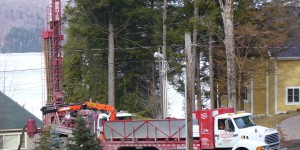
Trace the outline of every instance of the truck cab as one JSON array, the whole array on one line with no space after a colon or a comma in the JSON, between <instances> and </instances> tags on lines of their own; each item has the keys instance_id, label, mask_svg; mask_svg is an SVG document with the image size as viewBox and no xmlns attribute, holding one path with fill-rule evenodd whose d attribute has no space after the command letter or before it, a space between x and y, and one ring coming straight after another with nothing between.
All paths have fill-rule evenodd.
<instances>
[{"instance_id":1,"label":"truck cab","mask_svg":"<svg viewBox=\"0 0 300 150\"><path fill-rule=\"evenodd\" d=\"M94 130L94 134L95 132L98 138L99 137L101 132L103 131L103 121L111 121L110 119L110 115L108 115L104 113L101 113L96 116L95 117L94 128L95 126ZM134 116L133 114L129 113L126 111L119 111L121 112L117 112L116 116L116 120L132 120Z\"/></svg>"},{"instance_id":2,"label":"truck cab","mask_svg":"<svg viewBox=\"0 0 300 150\"><path fill-rule=\"evenodd\" d=\"M219 109L202 110L198 110L193 113L195 119L199 119L199 130L201 146L200 145L201 149L221 149L244 150L280 150L280 140L279 135L277 130L256 125L254 122L250 113L240 112L235 113L233 108L217 108Z\"/></svg>"},{"instance_id":3,"label":"truck cab","mask_svg":"<svg viewBox=\"0 0 300 150\"><path fill-rule=\"evenodd\" d=\"M279 135L277 130L256 125L253 121L251 114L249 113L237 112L239 113L227 113L215 116L214 119L214 130L215 144L215 148L231 148L234 150L238 149L261 150L266 150L273 149L271 150L280 149L280 144Z\"/></svg>"}]
</instances>

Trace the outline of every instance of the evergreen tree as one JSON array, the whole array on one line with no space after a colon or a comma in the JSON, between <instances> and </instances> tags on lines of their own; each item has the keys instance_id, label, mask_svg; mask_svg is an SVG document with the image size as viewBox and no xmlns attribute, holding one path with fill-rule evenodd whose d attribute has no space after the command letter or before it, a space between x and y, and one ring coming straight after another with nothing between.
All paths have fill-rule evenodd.
<instances>
[{"instance_id":1,"label":"evergreen tree","mask_svg":"<svg viewBox=\"0 0 300 150\"><path fill-rule=\"evenodd\" d=\"M40 141L39 145L38 150L51 150L51 143L50 145L51 141L51 137L50 132L51 128L50 127L46 127L43 132L42 132Z\"/></svg>"},{"instance_id":2,"label":"evergreen tree","mask_svg":"<svg viewBox=\"0 0 300 150\"><path fill-rule=\"evenodd\" d=\"M41 135L41 138L38 149L41 150L66 150L66 144L63 142L66 142L64 137L61 137L59 133L57 132L56 128L52 128L49 126L45 128Z\"/></svg>"},{"instance_id":3,"label":"evergreen tree","mask_svg":"<svg viewBox=\"0 0 300 150\"><path fill-rule=\"evenodd\" d=\"M68 148L71 150L99 150L101 147L100 141L97 139L95 134L93 133L92 133L91 129L87 128L86 125L86 121L82 116L78 116L75 121L76 125L76 126L73 131L73 136L74 137L70 138L70 143L69 141Z\"/></svg>"},{"instance_id":4,"label":"evergreen tree","mask_svg":"<svg viewBox=\"0 0 300 150\"><path fill-rule=\"evenodd\" d=\"M150 92L149 81L154 85L153 80L154 75L153 62L153 54L157 49L155 45L154 49L144 47L152 46L158 40L153 36L157 29L152 27L157 23L153 20L158 19L152 16L157 16L160 8L159 2L143 0L145 1L110 1L109 5L115 9L114 19L115 35L115 67L116 73L115 77L116 91L116 109L125 109L131 112L138 112L148 108L145 106L151 93L157 92ZM68 27L66 31L67 35L67 41L63 48L64 52L64 73L65 89L69 96L66 101L69 102L77 102L84 101L90 97L101 103L107 103L108 95L107 93L108 89L108 63L107 59L108 53L107 49L108 45L107 40L107 13L105 4L109 4L104 1L83 0L76 0L66 7L64 16L68 23Z\"/></svg>"},{"instance_id":5,"label":"evergreen tree","mask_svg":"<svg viewBox=\"0 0 300 150\"><path fill-rule=\"evenodd\" d=\"M108 13L107 8L114 8L113 21L114 25L115 57L114 61L115 73L115 105L118 110L125 109L130 112L141 113L156 117L156 115L148 112L154 111L149 105L157 107L159 92L158 93L159 86L158 82L159 77L157 64L152 55L162 43L162 11L163 1L153 0L130 1L124 0L103 1L91 0L75 0L66 7L64 17L68 23L66 43L63 48L64 56L64 73L65 89L69 96L66 101L69 102L81 102L90 98L101 103L108 103L108 25ZM193 19L193 1L183 0L173 0L168 2L168 7L166 23L168 27L167 48L167 60L169 64L168 78L171 83L179 92L183 93L184 89L184 83L181 77L181 70L185 61L184 52L184 31L190 31L191 33L195 21L199 24L198 31L199 31L197 44L201 43L197 48L200 52L202 56L201 60L208 61L208 52L207 48L209 35L213 38L213 46L214 64L219 73L215 72L218 81L220 97L226 94L226 55L223 43L223 26L219 4L215 1L199 1L199 12L200 19ZM272 5L268 2L264 1L258 1L255 3L249 0L235 0L234 5L234 31L236 45L237 57L246 58L265 56L267 48L262 50L249 47L275 46L286 39L287 32L286 28L281 28L287 25L282 20L287 17L279 11L276 11L276 17L271 12L274 10L282 10L275 7L282 8L281 5ZM207 81L206 70L207 66L205 62L201 67L202 84ZM249 69L245 64L242 70L240 66L242 80L246 80L244 71L248 73ZM244 63L238 63L239 66Z\"/></svg>"},{"instance_id":6,"label":"evergreen tree","mask_svg":"<svg viewBox=\"0 0 300 150\"><path fill-rule=\"evenodd\" d=\"M40 52L41 50L40 30L39 28L26 29L21 27L12 27L9 32L5 37L5 41L3 47L2 47L0 52L12 52L16 53L31 52Z\"/></svg>"}]
</instances>

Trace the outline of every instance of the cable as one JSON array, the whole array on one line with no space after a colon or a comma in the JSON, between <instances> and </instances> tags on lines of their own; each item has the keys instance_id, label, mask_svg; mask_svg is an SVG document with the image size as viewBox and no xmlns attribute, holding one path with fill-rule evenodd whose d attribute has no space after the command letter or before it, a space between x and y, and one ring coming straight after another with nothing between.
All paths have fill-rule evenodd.
<instances>
[{"instance_id":1,"label":"cable","mask_svg":"<svg viewBox=\"0 0 300 150\"><path fill-rule=\"evenodd\" d=\"M117 63L103 63L99 65L95 65L98 66L112 64L119 65L117 64L128 63L134 63L147 62L151 62L154 60L135 60L137 61L131 60L133 61L125 61ZM4 73L3 72L5 73L6 72L16 72L27 71L31 71L45 69L52 69L50 68L36 68L34 69L28 69L14 70L0 71L0 72Z\"/></svg>"}]
</instances>

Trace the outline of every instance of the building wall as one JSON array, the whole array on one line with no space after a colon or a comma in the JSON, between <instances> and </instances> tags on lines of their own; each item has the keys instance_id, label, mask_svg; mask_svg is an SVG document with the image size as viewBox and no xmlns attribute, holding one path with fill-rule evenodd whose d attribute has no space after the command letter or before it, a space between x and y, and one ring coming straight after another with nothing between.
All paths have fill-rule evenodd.
<instances>
[{"instance_id":1,"label":"building wall","mask_svg":"<svg viewBox=\"0 0 300 150\"><path fill-rule=\"evenodd\" d=\"M279 60L278 63L278 87L277 85L278 91L278 113L283 112L287 112L285 111L300 109L300 103L290 104L287 103L287 88L290 87L299 87L300 89L300 60Z\"/></svg>"},{"instance_id":2,"label":"building wall","mask_svg":"<svg viewBox=\"0 0 300 150\"><path fill-rule=\"evenodd\" d=\"M275 88L274 84L275 84L274 60L270 60L266 61L267 60L263 60L260 62L260 66L254 71L253 76L253 114L263 114L274 115L275 113L275 99L274 92ZM249 80L248 85L248 96L249 104L251 104L251 83ZM249 112L250 110L250 105L248 109ZM268 104L268 108L267 110L267 106Z\"/></svg>"},{"instance_id":3,"label":"building wall","mask_svg":"<svg viewBox=\"0 0 300 150\"><path fill-rule=\"evenodd\" d=\"M266 72L265 61L262 61L261 63L262 65L258 68L260 69L255 70L254 74L253 75L253 114L265 114L266 112ZM250 93L249 95L251 95Z\"/></svg>"},{"instance_id":4,"label":"building wall","mask_svg":"<svg viewBox=\"0 0 300 150\"><path fill-rule=\"evenodd\" d=\"M12 130L14 131L9 130L5 131L6 130L1 130L0 133L0 150L17 150L19 145L22 133L22 131L20 130ZM24 138L26 142L23 143L21 149L24 150L31 150L36 148L37 146L37 142L36 142L38 137L37 136L31 140L28 136L25 131L24 137L25 136Z\"/></svg>"},{"instance_id":5,"label":"building wall","mask_svg":"<svg viewBox=\"0 0 300 150\"><path fill-rule=\"evenodd\" d=\"M274 67L275 63L274 60L271 60L269 61L268 74L268 102L269 100L268 105L268 115L274 115L275 113L275 93L274 95L275 91L275 65Z\"/></svg>"}]
</instances>

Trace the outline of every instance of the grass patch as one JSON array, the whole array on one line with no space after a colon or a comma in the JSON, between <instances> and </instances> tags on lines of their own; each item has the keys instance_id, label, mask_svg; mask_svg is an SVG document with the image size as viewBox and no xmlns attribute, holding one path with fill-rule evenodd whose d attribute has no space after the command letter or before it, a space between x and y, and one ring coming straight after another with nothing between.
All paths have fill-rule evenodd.
<instances>
[{"instance_id":1,"label":"grass patch","mask_svg":"<svg viewBox=\"0 0 300 150\"><path fill-rule=\"evenodd\" d=\"M279 114L271 116L269 116L255 117L254 120L255 124L267 127L272 128L276 126L276 124L278 124L284 120L293 116L300 115L300 111L291 111L285 114Z\"/></svg>"},{"instance_id":2,"label":"grass patch","mask_svg":"<svg viewBox=\"0 0 300 150\"><path fill-rule=\"evenodd\" d=\"M267 116L257 117L254 118L254 121L256 125L264 126L266 127L273 128L277 125L276 124L280 125L278 124L280 123L284 120L291 117L298 115L300 115L300 111L290 111L290 112L283 114L279 114L271 116ZM278 130L280 135L280 138L283 139L283 137L282 133L279 128Z\"/></svg>"}]
</instances>

